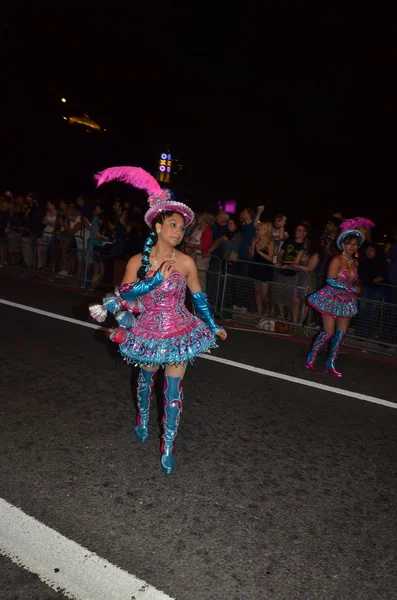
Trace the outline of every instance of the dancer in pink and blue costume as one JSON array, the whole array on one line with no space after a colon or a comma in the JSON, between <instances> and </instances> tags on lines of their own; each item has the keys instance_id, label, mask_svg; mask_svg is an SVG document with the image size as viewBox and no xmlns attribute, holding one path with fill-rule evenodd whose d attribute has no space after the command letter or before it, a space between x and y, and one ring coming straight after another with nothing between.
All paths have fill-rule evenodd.
<instances>
[{"instance_id":1,"label":"dancer in pink and blue costume","mask_svg":"<svg viewBox=\"0 0 397 600\"><path fill-rule=\"evenodd\" d=\"M359 217L354 219L344 221L341 226L341 233L338 238L337 244L342 253L334 257L330 262L326 284L323 288L309 295L307 301L310 306L322 314L323 322L323 329L315 338L306 360L306 368L311 371L315 371L315 361L320 350L328 341L328 354L325 364L325 372L337 377L342 377L342 373L336 370L335 363L348 330L350 318L357 314L356 283L358 278L357 263L355 256L364 239L363 230L375 225L367 219Z\"/></svg>"},{"instance_id":2,"label":"dancer in pink and blue costume","mask_svg":"<svg viewBox=\"0 0 397 600\"><path fill-rule=\"evenodd\" d=\"M145 221L152 229L146 241L143 253L135 256L130 259L120 288L104 299L103 304L90 307L90 313L96 320L104 321L108 312L114 314L119 326L111 335L111 339L120 344L120 351L127 362L141 367L137 387L138 409L135 430L136 438L143 443L147 441L150 405L157 371L161 367L165 368L163 430L161 448L161 465L165 474L171 474L175 468L174 445L182 409L182 386L187 364L194 361L197 355L216 347L216 335L223 340L227 337L226 331L215 323L208 300L200 285L196 265L192 259L174 248L183 240L185 228L192 222L194 214L188 206L175 201L171 191L162 189L154 178L142 169L134 167L119 167L106 170L96 176L98 185L117 178L149 193L149 209L145 215ZM185 306L186 288L189 288L198 317L193 316Z\"/></svg>"}]
</instances>

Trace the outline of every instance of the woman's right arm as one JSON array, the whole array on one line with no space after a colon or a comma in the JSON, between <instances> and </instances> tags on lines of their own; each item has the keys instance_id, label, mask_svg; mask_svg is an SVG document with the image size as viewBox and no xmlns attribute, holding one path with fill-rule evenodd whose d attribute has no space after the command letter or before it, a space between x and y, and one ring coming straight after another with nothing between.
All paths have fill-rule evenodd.
<instances>
[{"instance_id":1,"label":"woman's right arm","mask_svg":"<svg viewBox=\"0 0 397 600\"><path fill-rule=\"evenodd\" d=\"M134 283L137 279L137 273L141 265L142 260L142 256L143 255L139 254L134 256L128 261L126 269L121 285L128 283Z\"/></svg>"}]
</instances>

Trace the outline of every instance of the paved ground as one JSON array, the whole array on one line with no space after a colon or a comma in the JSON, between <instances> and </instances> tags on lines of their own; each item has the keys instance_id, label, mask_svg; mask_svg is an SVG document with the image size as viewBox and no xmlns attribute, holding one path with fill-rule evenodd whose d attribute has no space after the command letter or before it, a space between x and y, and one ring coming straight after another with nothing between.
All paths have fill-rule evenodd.
<instances>
[{"instance_id":1,"label":"paved ground","mask_svg":"<svg viewBox=\"0 0 397 600\"><path fill-rule=\"evenodd\" d=\"M134 410L130 386L137 374L118 359L114 344L106 341L103 333L0 304L1 339L0 354L1 391L0 450L2 457L0 496L42 522L178 600L303 600L389 600L397 597L396 540L396 464L397 410L201 359L188 372L184 384L185 403L176 445L177 469L170 478L162 474L159 464L159 433L156 409L152 411L150 441L143 447L133 439ZM343 353L338 364L345 374L342 380L306 373L302 366L307 344L265 335L230 330L228 340L213 354L243 363L389 400L395 402L396 363L355 352ZM86 307L93 299L53 287L0 277L0 298L87 321ZM44 600L61 596L4 557L0 559L0 600Z\"/></svg>"}]
</instances>

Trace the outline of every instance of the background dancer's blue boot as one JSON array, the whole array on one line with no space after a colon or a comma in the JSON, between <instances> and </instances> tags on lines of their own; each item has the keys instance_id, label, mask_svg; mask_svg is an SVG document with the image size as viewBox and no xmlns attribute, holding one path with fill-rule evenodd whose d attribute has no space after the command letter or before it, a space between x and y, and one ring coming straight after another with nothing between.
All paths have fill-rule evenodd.
<instances>
[{"instance_id":1,"label":"background dancer's blue boot","mask_svg":"<svg viewBox=\"0 0 397 600\"><path fill-rule=\"evenodd\" d=\"M305 363L306 369L311 371L315 371L315 364L316 358L322 346L328 342L333 335L324 330L323 329L315 338L312 345L311 349L306 359L306 365Z\"/></svg>"},{"instance_id":2,"label":"background dancer's blue boot","mask_svg":"<svg viewBox=\"0 0 397 600\"><path fill-rule=\"evenodd\" d=\"M335 367L335 362L338 356L340 349L347 334L347 332L343 330L336 330L336 331L329 344L329 349L328 356L325 362L325 372L330 374L336 377L342 377L342 373L337 371Z\"/></svg>"},{"instance_id":3,"label":"background dancer's blue boot","mask_svg":"<svg viewBox=\"0 0 397 600\"><path fill-rule=\"evenodd\" d=\"M149 370L141 368L138 378L137 387L137 395L138 411L136 419L135 433L136 437L141 443L146 443L148 436L148 427L150 404L152 398L155 379L157 371Z\"/></svg>"},{"instance_id":4,"label":"background dancer's blue boot","mask_svg":"<svg viewBox=\"0 0 397 600\"><path fill-rule=\"evenodd\" d=\"M164 382L164 406L163 429L161 448L161 463L163 471L167 474L171 474L174 470L175 466L175 458L173 452L173 448L174 440L176 436L179 423L180 415L182 411L182 385L183 381L182 377L174 377L165 375Z\"/></svg>"}]
</instances>

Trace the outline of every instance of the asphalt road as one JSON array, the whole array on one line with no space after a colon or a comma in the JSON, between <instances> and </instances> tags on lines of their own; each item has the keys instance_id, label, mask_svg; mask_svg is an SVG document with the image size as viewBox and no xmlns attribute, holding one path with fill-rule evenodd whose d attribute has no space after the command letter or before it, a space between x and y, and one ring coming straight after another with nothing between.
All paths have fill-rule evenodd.
<instances>
[{"instance_id":1,"label":"asphalt road","mask_svg":"<svg viewBox=\"0 0 397 600\"><path fill-rule=\"evenodd\" d=\"M396 363L349 350L341 354L338 364L345 376L340 380L306 372L302 367L308 344L266 335L230 330L228 340L213 352L215 356L332 386L333 390L325 391L200 358L187 372L184 385L184 409L175 446L176 471L167 477L160 470L158 412L152 409L150 439L144 446L133 439L134 407L131 391L137 372L121 362L115 347L102 332L0 304L1 343L0 348L0 452L2 457L0 496L58 532L178 600L318 600L390 600L397 597L396 538L396 466L397 410L336 393L341 388L395 402ZM93 299L63 289L0 277L0 298L88 322L87 306ZM0 600L41 600L64 597L6 558L0 557Z\"/></svg>"}]
</instances>

